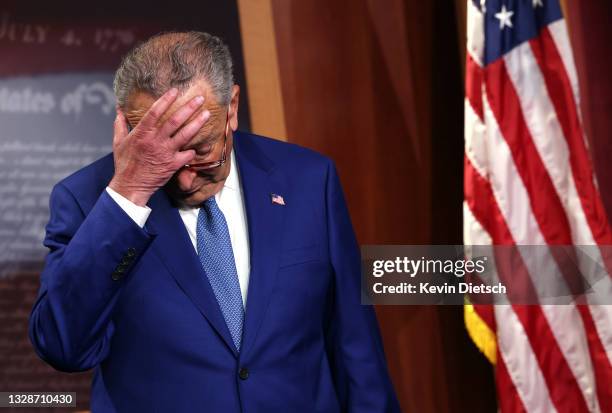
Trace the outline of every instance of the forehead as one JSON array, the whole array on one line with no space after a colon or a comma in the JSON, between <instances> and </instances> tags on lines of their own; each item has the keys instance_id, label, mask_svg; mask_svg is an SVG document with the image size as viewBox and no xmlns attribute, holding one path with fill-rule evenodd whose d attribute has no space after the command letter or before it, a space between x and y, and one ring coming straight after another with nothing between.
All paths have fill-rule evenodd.
<instances>
[{"instance_id":1,"label":"forehead","mask_svg":"<svg viewBox=\"0 0 612 413\"><path fill-rule=\"evenodd\" d=\"M219 105L208 83L204 80L198 80L191 85L188 89L181 91L175 101L162 116L161 123L170 117L179 109L189 102L192 99L197 96L202 96L206 99L204 105L195 112L190 118L191 119L199 113L205 110L210 111L211 117L209 123L216 123L224 114L224 107ZM133 91L127 99L125 111L128 118L133 118L140 120L157 99L150 94L143 91Z\"/></svg>"}]
</instances>

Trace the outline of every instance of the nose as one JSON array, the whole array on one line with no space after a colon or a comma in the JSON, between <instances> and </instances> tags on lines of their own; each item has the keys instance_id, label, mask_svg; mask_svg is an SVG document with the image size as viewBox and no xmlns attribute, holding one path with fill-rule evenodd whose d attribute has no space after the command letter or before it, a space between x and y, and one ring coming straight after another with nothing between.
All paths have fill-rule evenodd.
<instances>
[{"instance_id":1,"label":"nose","mask_svg":"<svg viewBox=\"0 0 612 413\"><path fill-rule=\"evenodd\" d=\"M187 192L191 190L193 186L193 182L197 175L197 173L189 168L186 168L179 171L177 178L180 190L184 192Z\"/></svg>"}]
</instances>

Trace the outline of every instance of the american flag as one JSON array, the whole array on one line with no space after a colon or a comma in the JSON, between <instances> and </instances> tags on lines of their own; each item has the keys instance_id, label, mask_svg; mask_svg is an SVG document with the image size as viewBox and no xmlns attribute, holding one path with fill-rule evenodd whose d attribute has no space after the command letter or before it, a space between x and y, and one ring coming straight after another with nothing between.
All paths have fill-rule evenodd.
<instances>
[{"instance_id":1,"label":"american flag","mask_svg":"<svg viewBox=\"0 0 612 413\"><path fill-rule=\"evenodd\" d=\"M283 206L285 205L285 202L282 196L277 194L272 193L271 195L271 199L272 203L277 204Z\"/></svg>"},{"instance_id":2,"label":"american flag","mask_svg":"<svg viewBox=\"0 0 612 413\"><path fill-rule=\"evenodd\" d=\"M464 244L472 245L612 245L612 236L596 184L586 141L581 124L578 83L565 21L558 0L468 0L466 71L464 205ZM612 412L612 305L595 305L591 302L583 305L465 305L466 327L477 345L494 364L499 407L501 412ZM596 260L610 270L602 250L595 248L599 255ZM532 278L537 276L523 263ZM602 280L609 288L610 276Z\"/></svg>"}]
</instances>

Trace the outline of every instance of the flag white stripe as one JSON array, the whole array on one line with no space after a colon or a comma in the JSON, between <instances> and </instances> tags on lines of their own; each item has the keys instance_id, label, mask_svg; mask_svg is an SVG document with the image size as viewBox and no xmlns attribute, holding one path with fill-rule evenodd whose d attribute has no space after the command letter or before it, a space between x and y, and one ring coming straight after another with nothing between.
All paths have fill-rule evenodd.
<instances>
[{"instance_id":1,"label":"flag white stripe","mask_svg":"<svg viewBox=\"0 0 612 413\"><path fill-rule=\"evenodd\" d=\"M501 212L505 218L513 239L520 240L522 244L535 245L547 245L531 209L527 191L523 184L506 142L503 138L485 95L483 103L486 123L487 139L490 143L488 157L490 161L490 181ZM575 305L541 306L544 314L563 356L567 361L569 367L592 411L599 412L599 407L594 392L595 385L588 347L585 337L583 324ZM537 253L521 253L539 297L549 296L548 287L562 288L556 296L568 293L565 283L554 259L548 254ZM513 195L511 200L497 195L504 191ZM525 227L530 230L525 232Z\"/></svg>"},{"instance_id":2,"label":"flag white stripe","mask_svg":"<svg viewBox=\"0 0 612 413\"><path fill-rule=\"evenodd\" d=\"M533 352L531 345L522 325L511 306L507 305L495 305L494 310L496 320L498 344L500 356L505 364L511 380L517 390L518 395L527 411L540 412L557 412L550 397L546 383ZM467 203L464 201L464 220L466 228L464 242L468 245L492 245L491 237L475 218ZM492 262L491 268L495 273L496 263ZM495 274L492 278L497 278Z\"/></svg>"},{"instance_id":3,"label":"flag white stripe","mask_svg":"<svg viewBox=\"0 0 612 413\"><path fill-rule=\"evenodd\" d=\"M483 65L484 47L484 17L482 13L473 3L474 2L468 0L467 9L467 50L471 55L475 62L481 66Z\"/></svg>"},{"instance_id":4,"label":"flag white stripe","mask_svg":"<svg viewBox=\"0 0 612 413\"><path fill-rule=\"evenodd\" d=\"M487 143L484 159L488 161L487 168L489 181L496 201L507 225L513 240L518 241L517 244L546 246L546 242L540 230L539 225L531 208L531 204L528 192L524 185L516 166L509 147L500 130L495 117L491 109L486 95L483 99L484 114L486 125L484 139ZM539 251L529 251L528 247L519 249L536 291L542 297L550 297L553 301L559 297L566 297L569 293L561 273L558 269L556 261L543 248Z\"/></svg>"},{"instance_id":5,"label":"flag white stripe","mask_svg":"<svg viewBox=\"0 0 612 413\"><path fill-rule=\"evenodd\" d=\"M540 305L550 325L555 338L583 394L590 412L597 413L601 412L596 392L596 386L593 367L590 356L583 323L580 315L577 309L574 305Z\"/></svg>"},{"instance_id":6,"label":"flag white stripe","mask_svg":"<svg viewBox=\"0 0 612 413\"><path fill-rule=\"evenodd\" d=\"M523 43L505 55L504 59L509 76L519 97L522 112L534 144L562 203L567 217L570 222L572 240L578 245L594 245L595 243L581 205L573 180L571 166L569 160L570 156L569 149L556 113L547 91L546 84L529 43ZM529 72L529 77L523 74Z\"/></svg>"},{"instance_id":7,"label":"flag white stripe","mask_svg":"<svg viewBox=\"0 0 612 413\"><path fill-rule=\"evenodd\" d=\"M546 383L532 349L528 338L520 321L510 305L496 305L495 314L497 329L498 343L500 355L503 359L511 379L525 408L529 412L557 412L551 399Z\"/></svg>"},{"instance_id":8,"label":"flag white stripe","mask_svg":"<svg viewBox=\"0 0 612 413\"><path fill-rule=\"evenodd\" d=\"M566 20L562 19L548 25L548 29L559 53L563 62L564 67L569 79L580 119L581 119L579 84L575 63L565 21Z\"/></svg>"},{"instance_id":9,"label":"flag white stripe","mask_svg":"<svg viewBox=\"0 0 612 413\"><path fill-rule=\"evenodd\" d=\"M479 118L472 107L468 99L465 99L465 154L471 162L474 167L478 172L482 176L486 179L487 175L487 166L488 162L487 157L487 150L486 131L484 123Z\"/></svg>"},{"instance_id":10,"label":"flag white stripe","mask_svg":"<svg viewBox=\"0 0 612 413\"><path fill-rule=\"evenodd\" d=\"M467 202L464 201L463 206L464 237L464 243L466 246L477 245L492 245L492 241L491 237L474 216ZM491 265L492 269L494 266L492 263Z\"/></svg>"},{"instance_id":11,"label":"flag white stripe","mask_svg":"<svg viewBox=\"0 0 612 413\"><path fill-rule=\"evenodd\" d=\"M529 43L524 43L504 56L509 76L519 97L522 112L536 148L559 196L570 226L573 243L579 246L596 245L586 218L574 180L569 159L569 148L564 138L562 129L547 90L545 81ZM579 267L588 282L595 287L595 294L586 297L590 304L608 303L612 294L612 279L601 272L605 269L601 254L594 248L580 250L589 254L591 259L584 260L586 254L579 254ZM596 324L597 332L603 344L609 359L612 352L612 318L608 318L608 323L600 322ZM606 313L601 311L597 313L600 320L605 319L601 313ZM530 76L522 76L527 72Z\"/></svg>"},{"instance_id":12,"label":"flag white stripe","mask_svg":"<svg viewBox=\"0 0 612 413\"><path fill-rule=\"evenodd\" d=\"M581 103L579 89L579 83L573 54L566 24L563 19L549 25L548 29L560 55L565 69L571 84L572 90L577 107L577 113L582 121ZM588 306L608 359L612 365L612 304ZM596 291L605 291L609 300L609 296L610 286L601 287L597 284ZM583 134L585 143L588 147L588 140ZM610 279L602 281L610 285Z\"/></svg>"},{"instance_id":13,"label":"flag white stripe","mask_svg":"<svg viewBox=\"0 0 612 413\"><path fill-rule=\"evenodd\" d=\"M517 170L509 148L500 131L487 99L486 95L483 100L486 128L486 138L489 142L487 158L490 162L490 180L493 192L502 214L514 239L519 240L526 244L539 245L546 245L530 206L529 196ZM522 254L526 266L530 275L535 274L540 276L542 270L548 271L547 276L541 277L548 280L544 287L540 283L534 282L537 291L544 295L542 288L551 285L564 285L564 281L558 278L560 274L556 270L556 264L550 255L530 254ZM523 375L533 374L524 370L522 375L510 373L517 389L522 395L522 399L528 400L527 395L532 390L525 387ZM507 328L502 322L498 327L498 341L500 348L514 349L514 345L509 345L504 340L511 339L514 326L502 335L499 331ZM558 322L561 320L544 311L545 316L553 333L560 328L565 329L569 325ZM522 352L509 354L504 357L510 372L510 365L516 366L520 361L514 360L515 356L519 358L526 357ZM571 346L577 345L575 340L571 343L558 343L563 354L566 359ZM538 405L534 404L530 407L526 406L528 411L537 411ZM541 371L536 359L535 365L541 375ZM499 308L504 306L495 306L497 318ZM557 277L558 283L551 282L552 278ZM583 329L578 326L578 330L573 330L574 334ZM577 311L572 305L570 311ZM531 358L535 359L535 355L530 354ZM509 193L509 197L501 195ZM572 370L573 376L577 374ZM536 281L533 276L531 281Z\"/></svg>"},{"instance_id":14,"label":"flag white stripe","mask_svg":"<svg viewBox=\"0 0 612 413\"><path fill-rule=\"evenodd\" d=\"M612 305L607 305L595 305L589 306L589 309L597 329L598 334L601 340L606 353L607 357L612 365L612 335L609 333L612 326Z\"/></svg>"},{"instance_id":15,"label":"flag white stripe","mask_svg":"<svg viewBox=\"0 0 612 413\"><path fill-rule=\"evenodd\" d=\"M570 155L567 143L563 136L563 132L547 90L545 81L529 44L524 43L507 54L504 59L509 76L518 95L523 115L535 147L550 178L563 207L570 226L572 242L576 245L596 245L584 212L573 177L571 166L569 160ZM587 250L595 264L581 260L580 267L583 274L592 285L599 280L598 291L604 293L601 298L612 297L612 281L607 277L602 279L601 269L605 268L601 254L595 249ZM530 76L522 76L526 71ZM580 253L579 260L585 256Z\"/></svg>"},{"instance_id":16,"label":"flag white stripe","mask_svg":"<svg viewBox=\"0 0 612 413\"><path fill-rule=\"evenodd\" d=\"M486 125L485 138L488 142L486 150L486 159L488 159L488 175L494 195L514 240L519 240L523 243L534 245L546 245L530 206L529 196L514 162L510 149L502 135L485 93L483 97L484 116Z\"/></svg>"}]
</instances>

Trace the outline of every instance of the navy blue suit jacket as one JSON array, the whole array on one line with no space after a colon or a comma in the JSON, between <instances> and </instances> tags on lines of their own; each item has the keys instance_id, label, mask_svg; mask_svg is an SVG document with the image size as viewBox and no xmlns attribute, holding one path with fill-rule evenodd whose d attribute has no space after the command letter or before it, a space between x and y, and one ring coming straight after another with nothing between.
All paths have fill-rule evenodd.
<instances>
[{"instance_id":1,"label":"navy blue suit jacket","mask_svg":"<svg viewBox=\"0 0 612 413\"><path fill-rule=\"evenodd\" d=\"M360 255L335 168L330 160L309 150L290 144L239 132L234 134L234 147L243 189L249 235L251 268L242 349L237 353L217 302L176 208L162 189L149 202L152 212L143 230L104 191L114 172L111 154L77 172L56 185L50 199L50 218L44 243L50 249L41 279L41 289L30 318L30 338L39 356L58 370L70 372L95 368L91 405L93 412L351 412L395 412L399 410L387 369L373 308L360 304ZM270 193L283 195L285 207L271 202Z\"/></svg>"}]
</instances>

